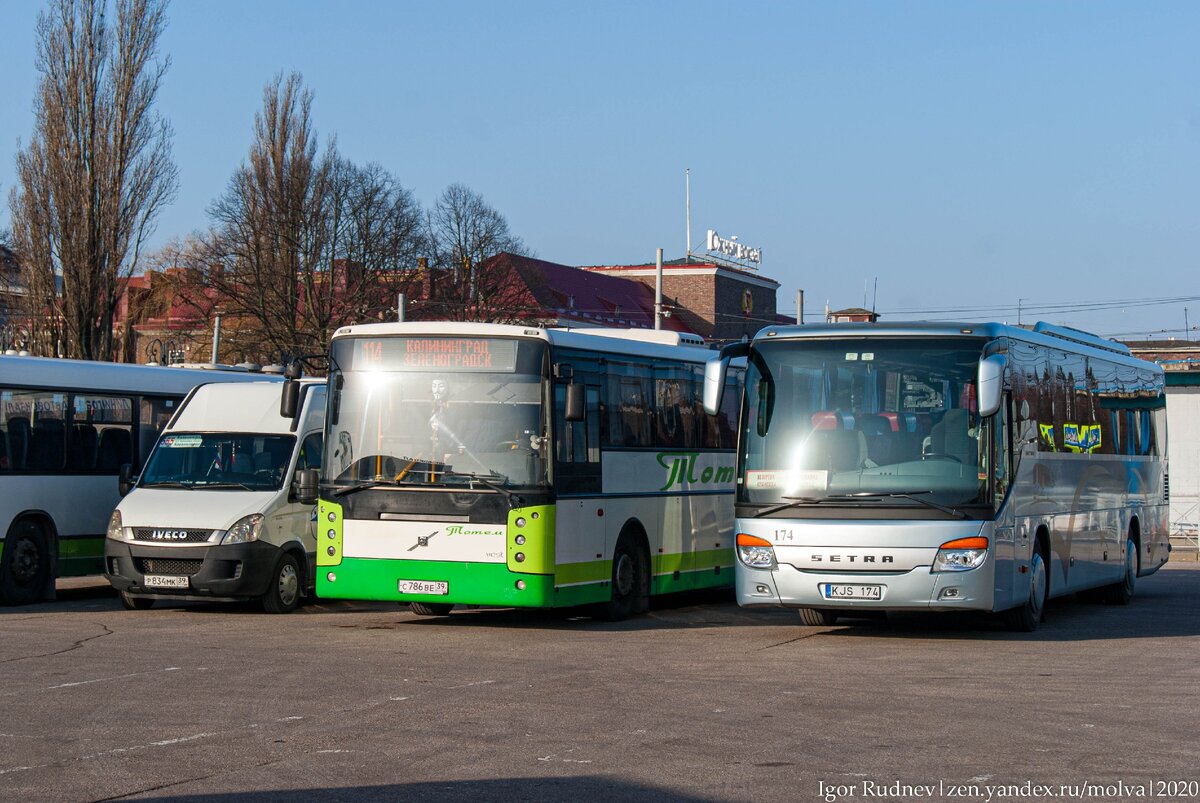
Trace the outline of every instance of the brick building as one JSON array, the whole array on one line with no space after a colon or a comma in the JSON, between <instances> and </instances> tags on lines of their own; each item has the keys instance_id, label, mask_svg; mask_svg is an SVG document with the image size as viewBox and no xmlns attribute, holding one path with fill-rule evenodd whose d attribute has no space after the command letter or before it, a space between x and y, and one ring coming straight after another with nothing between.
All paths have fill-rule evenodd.
<instances>
[{"instance_id":1,"label":"brick building","mask_svg":"<svg viewBox=\"0 0 1200 803\"><path fill-rule=\"evenodd\" d=\"M663 262L663 290L664 302L672 317L681 320L686 329L710 340L727 341L753 335L763 327L793 320L777 314L776 294L781 284L754 271L718 262L692 258ZM646 285L653 296L656 279L656 266L652 264L630 265L585 266L584 271L635 281Z\"/></svg>"}]
</instances>

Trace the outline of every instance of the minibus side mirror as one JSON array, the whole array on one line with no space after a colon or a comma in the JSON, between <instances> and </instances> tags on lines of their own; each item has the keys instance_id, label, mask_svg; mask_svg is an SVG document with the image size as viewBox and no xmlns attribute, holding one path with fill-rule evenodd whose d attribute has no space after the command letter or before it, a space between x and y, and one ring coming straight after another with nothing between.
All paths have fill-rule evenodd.
<instances>
[{"instance_id":1,"label":"minibus side mirror","mask_svg":"<svg viewBox=\"0 0 1200 803\"><path fill-rule=\"evenodd\" d=\"M285 371L286 378L281 391L280 416L289 419L295 418L297 412L300 389L300 378L303 370L298 362L291 362Z\"/></svg>"},{"instance_id":2,"label":"minibus side mirror","mask_svg":"<svg viewBox=\"0 0 1200 803\"><path fill-rule=\"evenodd\" d=\"M119 494L123 497L127 495L132 489L137 480L132 475L132 465L127 463L120 466L118 481Z\"/></svg>"},{"instance_id":3,"label":"minibus side mirror","mask_svg":"<svg viewBox=\"0 0 1200 803\"><path fill-rule=\"evenodd\" d=\"M984 418L994 415L1001 408L1003 397L1003 380L1006 363L1006 357L1001 354L994 354L980 360L978 367L977 388L978 411L980 416Z\"/></svg>"},{"instance_id":4,"label":"minibus side mirror","mask_svg":"<svg viewBox=\"0 0 1200 803\"><path fill-rule=\"evenodd\" d=\"M304 505L312 505L318 501L319 491L319 470L310 468L296 471L292 487L293 497L297 503Z\"/></svg>"},{"instance_id":5,"label":"minibus side mirror","mask_svg":"<svg viewBox=\"0 0 1200 803\"><path fill-rule=\"evenodd\" d=\"M566 386L565 413L565 420L568 422L579 422L584 421L586 416L584 394L584 385L573 382Z\"/></svg>"}]
</instances>

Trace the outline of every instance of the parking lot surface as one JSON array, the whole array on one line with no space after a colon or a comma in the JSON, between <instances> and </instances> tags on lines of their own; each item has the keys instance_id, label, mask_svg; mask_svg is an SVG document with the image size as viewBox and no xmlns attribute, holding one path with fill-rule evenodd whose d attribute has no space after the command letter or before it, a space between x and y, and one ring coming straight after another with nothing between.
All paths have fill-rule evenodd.
<instances>
[{"instance_id":1,"label":"parking lot surface","mask_svg":"<svg viewBox=\"0 0 1200 803\"><path fill-rule=\"evenodd\" d=\"M1200 780L1200 742L1195 738L1200 650L1200 564L1180 562L1141 582L1131 606L1117 607L1065 599L1051 603L1047 622L1034 634L1011 634L984 617L913 617L824 628L802 627L793 611L743 611L722 594L659 601L648 615L613 625L570 613L470 610L424 619L394 605L318 601L289 616L267 616L248 606L185 604L124 611L106 586L76 581L53 603L0 610L0 798L7 800L189 800L220 801L345 800L873 800L948 799L1067 799L1076 784L1095 784L1088 799L1149 799L1160 782Z\"/></svg>"}]
</instances>

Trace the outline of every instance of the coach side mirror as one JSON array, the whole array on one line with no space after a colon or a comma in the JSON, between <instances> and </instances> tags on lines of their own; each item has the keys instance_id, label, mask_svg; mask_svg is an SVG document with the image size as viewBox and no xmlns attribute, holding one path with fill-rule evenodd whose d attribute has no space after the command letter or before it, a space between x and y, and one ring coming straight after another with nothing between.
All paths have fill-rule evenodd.
<instances>
[{"instance_id":1,"label":"coach side mirror","mask_svg":"<svg viewBox=\"0 0 1200 803\"><path fill-rule=\"evenodd\" d=\"M132 475L132 464L122 464L119 470L118 485L119 489L119 493L122 497L128 494L132 490L135 480Z\"/></svg>"},{"instance_id":2,"label":"coach side mirror","mask_svg":"<svg viewBox=\"0 0 1200 803\"><path fill-rule=\"evenodd\" d=\"M720 410L729 362L729 358L715 357L707 361L705 365L702 403L705 413L714 417Z\"/></svg>"},{"instance_id":3,"label":"coach side mirror","mask_svg":"<svg viewBox=\"0 0 1200 803\"><path fill-rule=\"evenodd\" d=\"M565 415L566 422L580 422L584 421L586 416L584 394L584 385L573 382L566 386Z\"/></svg>"},{"instance_id":4,"label":"coach side mirror","mask_svg":"<svg viewBox=\"0 0 1200 803\"><path fill-rule=\"evenodd\" d=\"M291 362L285 370L285 380L281 393L280 416L289 419L295 418L298 406L300 387L299 380L302 374L302 368L298 362Z\"/></svg>"},{"instance_id":5,"label":"coach side mirror","mask_svg":"<svg viewBox=\"0 0 1200 803\"><path fill-rule=\"evenodd\" d=\"M296 502L302 505L311 505L317 502L319 494L319 471L315 469L304 469L296 471L292 487L293 496Z\"/></svg>"},{"instance_id":6,"label":"coach side mirror","mask_svg":"<svg viewBox=\"0 0 1200 803\"><path fill-rule=\"evenodd\" d=\"M1006 363L1006 356L999 354L994 354L980 360L978 367L977 386L978 411L980 416L984 418L994 415L1001 408L1003 397L1003 380Z\"/></svg>"}]
</instances>

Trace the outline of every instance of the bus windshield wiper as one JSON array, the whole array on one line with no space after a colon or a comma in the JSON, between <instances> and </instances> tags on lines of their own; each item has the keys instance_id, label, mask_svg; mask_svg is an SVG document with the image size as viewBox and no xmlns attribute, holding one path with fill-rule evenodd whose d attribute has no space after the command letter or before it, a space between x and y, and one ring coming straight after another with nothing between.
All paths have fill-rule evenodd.
<instances>
[{"instance_id":1,"label":"bus windshield wiper","mask_svg":"<svg viewBox=\"0 0 1200 803\"><path fill-rule=\"evenodd\" d=\"M451 470L442 473L443 478L467 478L471 484L478 483L504 495L512 509L520 505L520 499L514 493L495 481L507 482L508 478L495 472L491 472L486 476L475 473L455 471Z\"/></svg>"},{"instance_id":2,"label":"bus windshield wiper","mask_svg":"<svg viewBox=\"0 0 1200 803\"><path fill-rule=\"evenodd\" d=\"M395 480L382 478L363 481L333 491L332 495L336 497L342 497L360 491L381 486L388 487L394 487L402 484Z\"/></svg>"},{"instance_id":3,"label":"bus windshield wiper","mask_svg":"<svg viewBox=\"0 0 1200 803\"><path fill-rule=\"evenodd\" d=\"M858 492L830 498L849 499L873 499L900 498L912 501L959 518L967 518L966 514L956 508L952 508L920 497L919 495L932 494L933 490L920 490L918 491L884 492Z\"/></svg>"},{"instance_id":4,"label":"bus windshield wiper","mask_svg":"<svg viewBox=\"0 0 1200 803\"><path fill-rule=\"evenodd\" d=\"M903 492L859 492L818 497L782 497L788 501L757 511L753 517L761 517L790 507L808 504L820 504L826 502L876 501L881 499L894 498L906 499L959 518L967 518L966 514L955 508L948 507L919 497L918 495L934 493L930 490Z\"/></svg>"}]
</instances>

